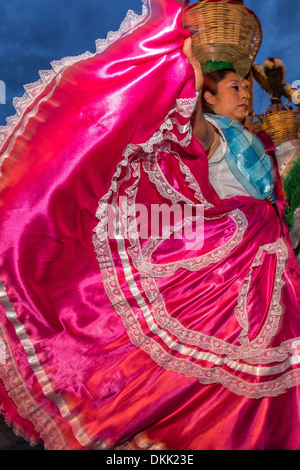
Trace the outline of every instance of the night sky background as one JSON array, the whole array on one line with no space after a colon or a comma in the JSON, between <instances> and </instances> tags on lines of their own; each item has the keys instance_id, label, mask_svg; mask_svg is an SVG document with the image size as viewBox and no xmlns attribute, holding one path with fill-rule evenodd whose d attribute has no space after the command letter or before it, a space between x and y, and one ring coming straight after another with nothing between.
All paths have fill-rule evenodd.
<instances>
[{"instance_id":1,"label":"night sky background","mask_svg":"<svg viewBox=\"0 0 300 470\"><path fill-rule=\"evenodd\" d=\"M129 9L142 13L142 0L8 0L0 0L0 79L6 83L6 104L0 104L0 125L5 125L6 117L16 113L12 105L12 97L24 95L23 85L39 80L38 71L51 69L50 62L68 56L76 56L86 51L95 52L95 39L100 38L106 38L108 31L117 31L121 22ZM261 65L267 57L276 57L283 61L287 70L287 84L300 79L300 38L299 29L300 11L298 3L293 0L245 0L245 4L256 13L263 27L263 42L255 61ZM269 105L269 96L257 86L255 90L255 109L256 113L265 112Z\"/></svg>"}]
</instances>

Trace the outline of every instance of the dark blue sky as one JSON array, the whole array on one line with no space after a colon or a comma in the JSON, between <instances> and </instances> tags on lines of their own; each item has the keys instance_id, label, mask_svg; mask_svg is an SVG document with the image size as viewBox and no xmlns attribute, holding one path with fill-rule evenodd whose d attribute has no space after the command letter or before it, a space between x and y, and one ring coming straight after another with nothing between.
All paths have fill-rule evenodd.
<instances>
[{"instance_id":1,"label":"dark blue sky","mask_svg":"<svg viewBox=\"0 0 300 470\"><path fill-rule=\"evenodd\" d=\"M142 12L142 0L35 0L1 0L0 9L0 41L1 45L0 56L0 79L6 83L6 104L0 104L0 125L5 123L5 117L16 113L11 103L14 96L22 96L24 92L23 85L39 79L38 70L46 70L50 68L50 62L68 56L76 56L88 50L94 52L96 39L106 37L108 31L117 31L128 9ZM267 57L277 57L285 63L287 70L287 80L289 84L296 80L300 80L300 38L299 29L300 11L293 0L245 0L246 5L256 13L263 26L263 40L261 49L255 61L262 64ZM257 90L255 103L258 108L257 112L264 111L269 103L268 96Z\"/></svg>"}]
</instances>

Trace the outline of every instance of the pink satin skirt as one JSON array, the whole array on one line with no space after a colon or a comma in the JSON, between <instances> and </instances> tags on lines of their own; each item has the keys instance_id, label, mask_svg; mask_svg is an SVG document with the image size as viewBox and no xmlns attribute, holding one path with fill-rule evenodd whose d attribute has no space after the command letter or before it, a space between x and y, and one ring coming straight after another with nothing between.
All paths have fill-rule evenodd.
<instances>
[{"instance_id":1,"label":"pink satin skirt","mask_svg":"<svg viewBox=\"0 0 300 470\"><path fill-rule=\"evenodd\" d=\"M192 136L191 118L197 102L193 70L180 49L189 33L182 27L182 6L175 0L150 0L140 16L130 12L118 35L108 38L97 53L64 60L32 87L27 87L14 121L2 131L2 158L0 232L1 241L0 372L0 401L5 420L26 438L53 450L94 449L247 450L300 449L299 423L300 341L299 272L280 205L243 196L221 201L209 183L207 158L201 146Z\"/></svg>"}]
</instances>

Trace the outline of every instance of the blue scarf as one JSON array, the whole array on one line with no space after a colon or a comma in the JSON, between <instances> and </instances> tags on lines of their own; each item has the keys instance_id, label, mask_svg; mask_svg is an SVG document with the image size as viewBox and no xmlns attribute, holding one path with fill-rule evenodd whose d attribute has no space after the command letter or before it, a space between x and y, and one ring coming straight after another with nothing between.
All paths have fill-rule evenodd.
<instances>
[{"instance_id":1,"label":"blue scarf","mask_svg":"<svg viewBox=\"0 0 300 470\"><path fill-rule=\"evenodd\" d=\"M221 115L213 115L209 114L208 117L215 121L223 133L227 142L227 150L225 156L226 163L235 177L248 193L254 198L262 200L267 198L274 202L274 194L273 192L274 184L271 161L261 141L253 134L246 129L239 123Z\"/></svg>"}]
</instances>

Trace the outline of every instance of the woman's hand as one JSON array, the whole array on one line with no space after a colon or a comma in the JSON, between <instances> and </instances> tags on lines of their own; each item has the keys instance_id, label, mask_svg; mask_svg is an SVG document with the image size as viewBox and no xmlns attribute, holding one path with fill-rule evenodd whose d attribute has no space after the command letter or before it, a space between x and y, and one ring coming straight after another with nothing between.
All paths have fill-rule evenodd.
<instances>
[{"instance_id":1,"label":"woman's hand","mask_svg":"<svg viewBox=\"0 0 300 470\"><path fill-rule=\"evenodd\" d=\"M196 92L201 92L203 84L203 74L200 63L199 62L194 55L192 51L192 41L191 37L189 37L185 39L184 44L182 49L183 53L189 62L190 62L194 69L195 75L195 84Z\"/></svg>"},{"instance_id":2,"label":"woman's hand","mask_svg":"<svg viewBox=\"0 0 300 470\"><path fill-rule=\"evenodd\" d=\"M215 131L213 126L207 121L203 113L202 108L201 100L199 98L192 124L193 130L193 134L197 139L200 143L206 152L211 147L213 140ZM195 75L195 87L197 93L198 91L201 95L204 79L202 70L201 66L199 62L194 55L192 49L192 40L189 36L185 41L182 49L183 53L187 59L193 67Z\"/></svg>"}]
</instances>

